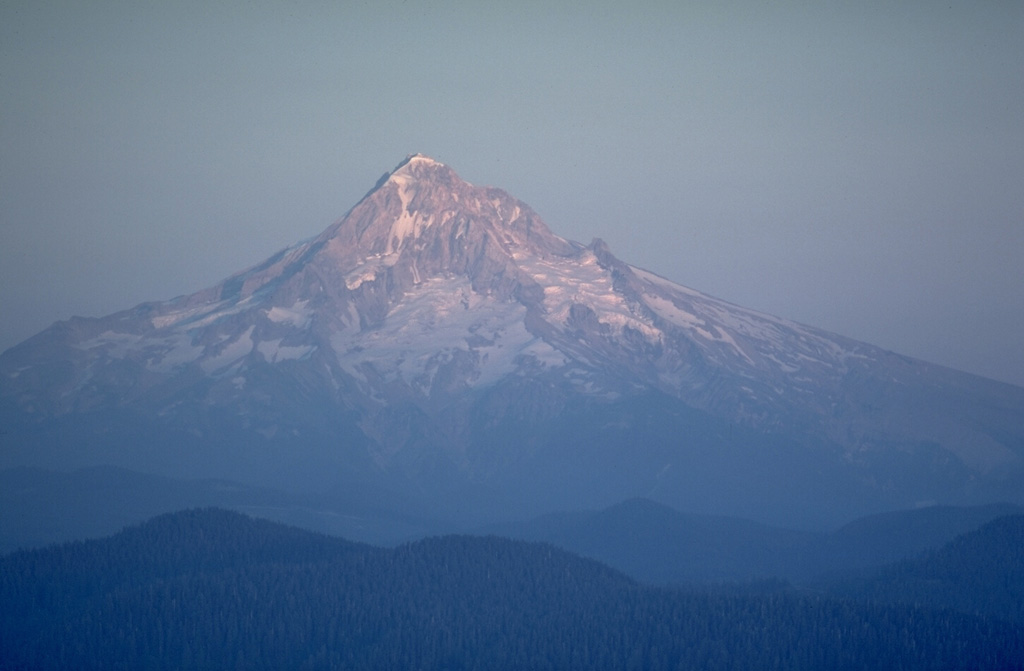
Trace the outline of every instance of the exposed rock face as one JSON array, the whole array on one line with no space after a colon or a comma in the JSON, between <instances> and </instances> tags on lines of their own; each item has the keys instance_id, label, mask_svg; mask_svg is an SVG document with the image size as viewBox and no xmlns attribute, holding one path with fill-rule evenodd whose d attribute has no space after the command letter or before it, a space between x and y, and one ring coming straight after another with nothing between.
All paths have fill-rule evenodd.
<instances>
[{"instance_id":1,"label":"exposed rock face","mask_svg":"<svg viewBox=\"0 0 1024 671\"><path fill-rule=\"evenodd\" d=\"M606 504L632 496L650 496L679 507L787 520L795 516L829 519L932 500L955 503L1024 498L1024 390L892 354L875 347L716 300L618 260L599 239L587 246L554 236L530 208L499 189L470 186L445 165L415 154L385 176L347 215L314 239L296 245L208 290L95 319L76 318L56 325L0 356L0 411L5 424L0 465L72 466L105 463L174 475L209 476L343 493L346 497L455 515L480 510L497 517Z\"/></svg>"}]
</instances>

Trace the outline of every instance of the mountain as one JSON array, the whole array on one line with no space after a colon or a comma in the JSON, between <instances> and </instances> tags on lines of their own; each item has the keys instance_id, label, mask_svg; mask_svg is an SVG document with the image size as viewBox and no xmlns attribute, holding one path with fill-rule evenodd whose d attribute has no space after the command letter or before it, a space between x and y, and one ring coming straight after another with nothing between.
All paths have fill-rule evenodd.
<instances>
[{"instance_id":1,"label":"mountain","mask_svg":"<svg viewBox=\"0 0 1024 671\"><path fill-rule=\"evenodd\" d=\"M720 301L621 261L599 239L585 245L560 238L526 205L499 189L470 185L441 163L415 154L387 173L355 207L323 232L203 291L101 317L62 321L0 355L0 468L31 467L68 470L105 464L168 477L221 479L327 497L338 511L373 505L462 524L524 518L557 510L599 508L639 495L691 512L743 516L772 523L834 525L861 515L931 503L964 505L1003 500L1024 502L1024 389L917 361L860 342Z\"/></svg>"},{"instance_id":2,"label":"mountain","mask_svg":"<svg viewBox=\"0 0 1024 671\"><path fill-rule=\"evenodd\" d=\"M146 669L364 669L371 668L476 669L691 668L708 669L1021 668L1024 650L1020 627L957 613L904 606L886 606L788 594L740 595L643 587L605 566L543 544L465 536L432 538L386 550L319 535L221 510L206 509L165 515L107 538L0 556L0 669Z\"/></svg>"}]
</instances>

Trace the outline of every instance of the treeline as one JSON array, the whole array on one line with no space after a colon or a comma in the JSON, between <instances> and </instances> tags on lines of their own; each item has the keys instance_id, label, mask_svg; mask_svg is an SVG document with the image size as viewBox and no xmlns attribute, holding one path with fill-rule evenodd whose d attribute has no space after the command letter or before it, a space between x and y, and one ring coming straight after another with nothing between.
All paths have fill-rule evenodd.
<instances>
[{"instance_id":1,"label":"treeline","mask_svg":"<svg viewBox=\"0 0 1024 671\"><path fill-rule=\"evenodd\" d=\"M543 544L475 537L437 537L389 550L363 546L216 509L166 515L110 538L9 555L0 560L0 664L2 669L263 669L594 669L849 669L1024 668L1024 635L1019 627L948 611L800 596L783 591L766 594L730 594L645 587L604 566Z\"/></svg>"}]
</instances>

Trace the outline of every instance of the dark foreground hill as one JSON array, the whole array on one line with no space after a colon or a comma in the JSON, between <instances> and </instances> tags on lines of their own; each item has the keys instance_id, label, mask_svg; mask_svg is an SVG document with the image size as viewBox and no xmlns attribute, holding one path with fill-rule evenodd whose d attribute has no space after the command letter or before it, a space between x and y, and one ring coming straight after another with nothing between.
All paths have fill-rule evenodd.
<instances>
[{"instance_id":1,"label":"dark foreground hill","mask_svg":"<svg viewBox=\"0 0 1024 671\"><path fill-rule=\"evenodd\" d=\"M1023 668L1024 636L1018 627L947 611L865 604L779 593L757 597L645 588L608 567L542 544L463 536L434 538L387 550L326 537L224 511L206 509L166 515L103 540L74 543L0 558L0 668L273 668L409 668L440 669L551 668L850 669Z\"/></svg>"}]
</instances>

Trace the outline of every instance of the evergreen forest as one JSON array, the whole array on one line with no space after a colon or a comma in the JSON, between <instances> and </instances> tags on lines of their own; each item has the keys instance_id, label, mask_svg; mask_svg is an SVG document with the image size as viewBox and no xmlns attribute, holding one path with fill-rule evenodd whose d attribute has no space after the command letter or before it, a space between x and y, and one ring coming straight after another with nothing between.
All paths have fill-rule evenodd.
<instances>
[{"instance_id":1,"label":"evergreen forest","mask_svg":"<svg viewBox=\"0 0 1024 671\"><path fill-rule=\"evenodd\" d=\"M164 515L106 538L12 553L0 559L0 669L859 669L1024 669L1024 623L1011 605L994 614L971 603L956 610L940 600L924 600L920 586L896 572L844 583L842 596L776 584L761 588L674 588L641 584L604 565L542 543L475 536L439 536L388 549L354 543L219 509L198 509ZM930 563L895 567L921 581L936 580L933 566L944 566L948 576L977 543L1011 552L1023 518L991 524L926 559ZM910 600L898 598L893 583L912 585ZM1003 571L1006 563L997 558L977 571ZM1020 575L999 577L1007 591Z\"/></svg>"}]
</instances>

